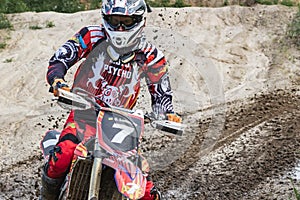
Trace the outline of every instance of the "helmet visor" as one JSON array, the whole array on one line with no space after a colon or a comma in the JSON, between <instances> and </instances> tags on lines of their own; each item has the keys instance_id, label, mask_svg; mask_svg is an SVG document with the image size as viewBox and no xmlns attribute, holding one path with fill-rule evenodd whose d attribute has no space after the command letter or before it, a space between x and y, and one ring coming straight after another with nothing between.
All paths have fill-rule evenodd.
<instances>
[{"instance_id":1,"label":"helmet visor","mask_svg":"<svg viewBox=\"0 0 300 200\"><path fill-rule=\"evenodd\" d=\"M132 15L133 16L115 15L104 15L104 20L114 29L116 29L121 26L125 28L125 30L128 30L132 28L138 23L142 21L142 16Z\"/></svg>"}]
</instances>

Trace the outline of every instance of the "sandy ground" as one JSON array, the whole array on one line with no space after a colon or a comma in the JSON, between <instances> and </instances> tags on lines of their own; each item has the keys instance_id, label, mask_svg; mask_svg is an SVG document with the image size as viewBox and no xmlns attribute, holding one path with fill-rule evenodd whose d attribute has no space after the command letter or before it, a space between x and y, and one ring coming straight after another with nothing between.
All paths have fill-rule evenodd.
<instances>
[{"instance_id":1,"label":"sandy ground","mask_svg":"<svg viewBox=\"0 0 300 200\"><path fill-rule=\"evenodd\" d=\"M148 17L146 31L149 39L164 51L170 63L170 72L176 110L183 116L184 122L187 126L185 134L181 137L168 135L147 126L143 149L153 169L153 177L166 199L294 199L292 183L300 189L299 175L296 170L300 155L299 119L300 93L300 65L299 52L286 43L285 31L297 9L280 6L260 6L250 7L231 6L220 8L155 9ZM0 51L0 75L1 79L0 90L0 119L2 123L0 130L0 199L37 199L42 161L39 142L45 131L49 129L60 129L65 119L67 112L53 103L45 79L48 60L57 48L84 25L100 23L100 10L71 14L45 13L31 13L13 14L9 16L15 29L6 33L1 29L0 40L7 42L7 47ZM137 107L149 110L149 96L144 86ZM55 27L45 28L50 21ZM32 26L38 26L42 29L33 30ZM71 81L72 70L67 79Z\"/></svg>"}]
</instances>

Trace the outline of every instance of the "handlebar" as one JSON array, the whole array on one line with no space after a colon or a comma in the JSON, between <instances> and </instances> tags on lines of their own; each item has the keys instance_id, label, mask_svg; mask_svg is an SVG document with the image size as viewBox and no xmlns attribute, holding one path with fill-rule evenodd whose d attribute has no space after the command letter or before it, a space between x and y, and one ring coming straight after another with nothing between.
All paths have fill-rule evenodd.
<instances>
[{"instance_id":1,"label":"handlebar","mask_svg":"<svg viewBox=\"0 0 300 200\"><path fill-rule=\"evenodd\" d=\"M76 110L86 110L94 108L97 112L105 108L101 106L96 102L96 98L91 94L79 88L76 88L74 92L67 91L62 89L58 89L58 98L56 99L60 106L66 108L65 104L66 105L71 109ZM144 115L145 123L150 122L151 126L157 129L170 133L181 136L183 134L185 126L184 124L178 123L163 119L156 119L155 114L151 113L147 113ZM112 110L125 112L130 113L134 113L134 111L133 110L117 107L106 104L104 104L106 109L107 108L111 108Z\"/></svg>"}]
</instances>

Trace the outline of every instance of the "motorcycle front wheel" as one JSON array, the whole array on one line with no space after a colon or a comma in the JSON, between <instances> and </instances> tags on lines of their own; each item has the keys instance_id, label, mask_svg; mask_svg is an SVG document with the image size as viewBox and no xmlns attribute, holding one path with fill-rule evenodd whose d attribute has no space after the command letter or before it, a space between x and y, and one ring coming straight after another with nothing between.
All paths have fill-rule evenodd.
<instances>
[{"instance_id":1,"label":"motorcycle front wheel","mask_svg":"<svg viewBox=\"0 0 300 200\"><path fill-rule=\"evenodd\" d=\"M99 200L124 200L128 199L126 198L118 191L114 178L114 173L115 173L114 169L113 169L109 167L105 167L107 168L103 169L101 180L99 198Z\"/></svg>"},{"instance_id":2,"label":"motorcycle front wheel","mask_svg":"<svg viewBox=\"0 0 300 200\"><path fill-rule=\"evenodd\" d=\"M72 177L70 182L68 196L67 196L65 191L63 191L59 199L60 200L79 200L88 199L89 186L89 182L91 174L92 165L92 161L87 159L88 160L78 160L73 170ZM114 178L115 170L109 167L105 167L102 172L101 179L99 195L99 200L129 200L123 196L118 190Z\"/></svg>"}]
</instances>

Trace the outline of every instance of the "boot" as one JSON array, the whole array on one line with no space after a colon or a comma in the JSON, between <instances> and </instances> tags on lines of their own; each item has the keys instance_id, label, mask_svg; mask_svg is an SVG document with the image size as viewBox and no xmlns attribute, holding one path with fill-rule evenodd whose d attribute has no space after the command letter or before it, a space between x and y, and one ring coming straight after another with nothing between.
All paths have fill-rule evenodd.
<instances>
[{"instance_id":1,"label":"boot","mask_svg":"<svg viewBox=\"0 0 300 200\"><path fill-rule=\"evenodd\" d=\"M154 199L155 200L162 200L161 194L159 190L154 186L153 186L150 192L150 193Z\"/></svg>"},{"instance_id":2,"label":"boot","mask_svg":"<svg viewBox=\"0 0 300 200\"><path fill-rule=\"evenodd\" d=\"M42 178L42 188L41 188L39 200L57 200L59 196L60 192L60 189L63 183L65 178L64 177L56 179L51 178L47 176L44 170L43 169Z\"/></svg>"},{"instance_id":3,"label":"boot","mask_svg":"<svg viewBox=\"0 0 300 200\"><path fill-rule=\"evenodd\" d=\"M144 197L143 197L139 200L160 200L162 199L161 194L157 188L156 188L151 180L148 180L146 184L145 193Z\"/></svg>"}]
</instances>

